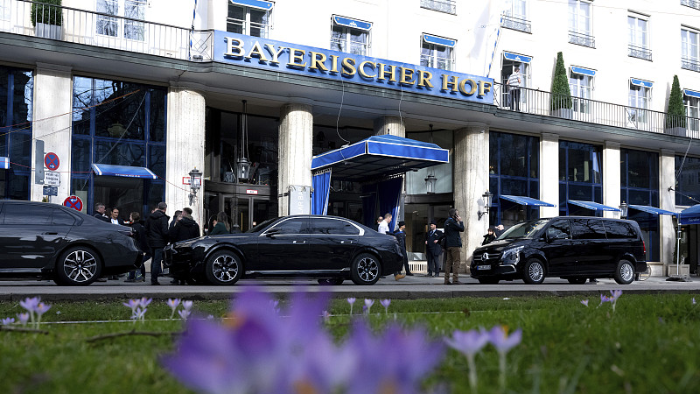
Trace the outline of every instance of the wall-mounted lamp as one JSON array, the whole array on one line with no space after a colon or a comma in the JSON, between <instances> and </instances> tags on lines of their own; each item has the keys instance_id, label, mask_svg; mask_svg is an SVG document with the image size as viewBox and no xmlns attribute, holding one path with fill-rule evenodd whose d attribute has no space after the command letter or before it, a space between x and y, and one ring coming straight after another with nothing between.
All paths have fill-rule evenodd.
<instances>
[{"instance_id":1,"label":"wall-mounted lamp","mask_svg":"<svg viewBox=\"0 0 700 394\"><path fill-rule=\"evenodd\" d=\"M493 194L491 193L487 190L482 196L484 200L484 211L479 211L478 214L478 218L479 220L483 217L481 216L488 214L492 204L492 200Z\"/></svg>"},{"instance_id":2,"label":"wall-mounted lamp","mask_svg":"<svg viewBox=\"0 0 700 394\"><path fill-rule=\"evenodd\" d=\"M247 116L247 100L242 100L243 108L243 113L241 119L242 126L241 135L241 145L239 155L237 162L237 175L239 183L248 183L250 176L250 169L251 165L246 156L247 148L248 127Z\"/></svg>"},{"instance_id":3,"label":"wall-mounted lamp","mask_svg":"<svg viewBox=\"0 0 700 394\"><path fill-rule=\"evenodd\" d=\"M429 174L425 179L426 185L427 194L434 194L435 192L435 186L437 179L433 174Z\"/></svg>"},{"instance_id":4,"label":"wall-mounted lamp","mask_svg":"<svg viewBox=\"0 0 700 394\"><path fill-rule=\"evenodd\" d=\"M202 177L202 172L195 168L189 172L190 180L190 184L191 190L189 196L190 201L190 205L193 205L195 199L198 191L201 187Z\"/></svg>"},{"instance_id":5,"label":"wall-mounted lamp","mask_svg":"<svg viewBox=\"0 0 700 394\"><path fill-rule=\"evenodd\" d=\"M628 212L628 208L629 208L628 204L623 201L619 208L620 208L621 212L621 217L623 218L627 218Z\"/></svg>"}]
</instances>

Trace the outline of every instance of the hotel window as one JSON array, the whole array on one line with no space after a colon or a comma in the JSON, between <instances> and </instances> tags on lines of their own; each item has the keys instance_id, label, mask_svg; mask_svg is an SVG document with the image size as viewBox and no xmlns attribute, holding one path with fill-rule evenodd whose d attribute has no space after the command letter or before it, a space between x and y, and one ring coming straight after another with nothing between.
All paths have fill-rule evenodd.
<instances>
[{"instance_id":1,"label":"hotel window","mask_svg":"<svg viewBox=\"0 0 700 394\"><path fill-rule=\"evenodd\" d=\"M700 131L700 92L685 89L684 92L684 102L686 115L687 119L686 126L688 130L696 132Z\"/></svg>"},{"instance_id":2,"label":"hotel window","mask_svg":"<svg viewBox=\"0 0 700 394\"><path fill-rule=\"evenodd\" d=\"M574 112L581 114L590 114L590 100L592 99L593 85L596 71L580 67L572 66L570 72L569 83L574 106Z\"/></svg>"},{"instance_id":3,"label":"hotel window","mask_svg":"<svg viewBox=\"0 0 700 394\"><path fill-rule=\"evenodd\" d=\"M682 68L695 71L700 72L700 65L698 51L698 31L683 28L681 31L681 42L682 46L681 50L682 62Z\"/></svg>"},{"instance_id":4,"label":"hotel window","mask_svg":"<svg viewBox=\"0 0 700 394\"><path fill-rule=\"evenodd\" d=\"M652 59L652 53L649 48L648 27L649 23L647 19L639 15L629 15L628 19L629 41L628 56L651 61Z\"/></svg>"},{"instance_id":5,"label":"hotel window","mask_svg":"<svg viewBox=\"0 0 700 394\"><path fill-rule=\"evenodd\" d=\"M591 3L583 0L569 0L569 43L595 48L595 40L593 36L591 18L592 20L592 10Z\"/></svg>"},{"instance_id":6,"label":"hotel window","mask_svg":"<svg viewBox=\"0 0 700 394\"><path fill-rule=\"evenodd\" d=\"M628 126L635 128L640 128L639 126L647 123L649 105L651 97L651 91L653 84L650 82L637 79L631 78L629 84L629 92L628 96L629 100L628 119Z\"/></svg>"},{"instance_id":7,"label":"hotel window","mask_svg":"<svg viewBox=\"0 0 700 394\"><path fill-rule=\"evenodd\" d=\"M270 16L273 6L273 2L258 0L251 0L243 1L229 0L228 7L228 14L226 22L226 31L229 32L264 38L268 36L270 25Z\"/></svg>"},{"instance_id":8,"label":"hotel window","mask_svg":"<svg viewBox=\"0 0 700 394\"><path fill-rule=\"evenodd\" d=\"M503 17L501 21L501 26L506 28L531 33L531 23L528 19L527 14L527 0L513 0L506 8L503 14Z\"/></svg>"},{"instance_id":9,"label":"hotel window","mask_svg":"<svg viewBox=\"0 0 700 394\"><path fill-rule=\"evenodd\" d=\"M457 41L426 34L423 34L421 42L421 52L420 65L422 66L448 70L454 70L454 53L453 49Z\"/></svg>"},{"instance_id":10,"label":"hotel window","mask_svg":"<svg viewBox=\"0 0 700 394\"><path fill-rule=\"evenodd\" d=\"M681 0L681 5L687 6L692 8L700 10L700 1L696 0Z\"/></svg>"},{"instance_id":11,"label":"hotel window","mask_svg":"<svg viewBox=\"0 0 700 394\"><path fill-rule=\"evenodd\" d=\"M113 37L117 37L140 41L145 41L145 26L143 22L135 21L131 19L145 20L146 1L134 0L98 0L96 10L99 13L106 14L114 16L97 15L97 34Z\"/></svg>"},{"instance_id":12,"label":"hotel window","mask_svg":"<svg viewBox=\"0 0 700 394\"><path fill-rule=\"evenodd\" d=\"M441 12L452 14L456 14L456 0L420 0L420 7L423 8Z\"/></svg>"},{"instance_id":13,"label":"hotel window","mask_svg":"<svg viewBox=\"0 0 700 394\"><path fill-rule=\"evenodd\" d=\"M370 35L372 23L339 16L332 16L331 49L332 50L360 55L369 55L370 41Z\"/></svg>"}]
</instances>

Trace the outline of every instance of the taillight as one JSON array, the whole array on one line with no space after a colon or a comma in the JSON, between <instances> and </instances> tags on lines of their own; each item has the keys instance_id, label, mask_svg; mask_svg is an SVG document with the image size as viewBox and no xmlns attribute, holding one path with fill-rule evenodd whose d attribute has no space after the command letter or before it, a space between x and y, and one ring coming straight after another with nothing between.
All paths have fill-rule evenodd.
<instances>
[{"instance_id":1,"label":"taillight","mask_svg":"<svg viewBox=\"0 0 700 394\"><path fill-rule=\"evenodd\" d=\"M644 240L642 240L643 242L643 251L645 255L646 253L646 248Z\"/></svg>"}]
</instances>

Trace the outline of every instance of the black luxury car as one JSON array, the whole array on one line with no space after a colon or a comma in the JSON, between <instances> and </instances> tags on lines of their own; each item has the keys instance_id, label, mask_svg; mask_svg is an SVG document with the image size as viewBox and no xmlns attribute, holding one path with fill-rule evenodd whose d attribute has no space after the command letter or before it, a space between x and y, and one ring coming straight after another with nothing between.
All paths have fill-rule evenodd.
<instances>
[{"instance_id":1,"label":"black luxury car","mask_svg":"<svg viewBox=\"0 0 700 394\"><path fill-rule=\"evenodd\" d=\"M523 279L526 283L535 284L543 283L545 276L567 278L570 283L583 284L587 278L612 277L620 284L630 284L634 279L636 274L647 271L646 250L639 226L635 221L594 217L556 217L531 221L518 224L509 229L495 241L475 250L470 268L472 277L478 279L480 283L496 284L501 280Z\"/></svg>"},{"instance_id":2,"label":"black luxury car","mask_svg":"<svg viewBox=\"0 0 700 394\"><path fill-rule=\"evenodd\" d=\"M138 257L139 251L132 237L130 228L109 223L56 204L35 202L0 200L0 276L7 279L28 278L49 278L62 285L88 285L103 275L111 275L123 273L134 268Z\"/></svg>"},{"instance_id":3,"label":"black luxury car","mask_svg":"<svg viewBox=\"0 0 700 394\"><path fill-rule=\"evenodd\" d=\"M213 284L222 285L233 284L243 277L270 276L301 276L318 278L320 283L340 284L348 278L357 284L374 284L381 276L390 275L402 268L402 260L397 240L392 236L380 234L373 230L348 219L330 216L303 215L277 218L261 223L245 233L207 236L180 242L166 247L164 253L165 265L170 267L171 273L197 281L205 280Z\"/></svg>"}]
</instances>

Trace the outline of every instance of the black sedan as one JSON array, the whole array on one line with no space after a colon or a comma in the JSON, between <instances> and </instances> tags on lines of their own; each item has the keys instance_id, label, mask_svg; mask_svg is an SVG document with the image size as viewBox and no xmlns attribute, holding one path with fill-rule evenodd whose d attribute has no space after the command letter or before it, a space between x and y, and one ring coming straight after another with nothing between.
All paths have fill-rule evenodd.
<instances>
[{"instance_id":1,"label":"black sedan","mask_svg":"<svg viewBox=\"0 0 700 394\"><path fill-rule=\"evenodd\" d=\"M32 278L49 278L62 285L88 285L101 276L119 274L135 268L135 263L140 262L139 251L132 236L130 228L109 223L56 204L22 201L0 201L0 277L7 279Z\"/></svg>"},{"instance_id":2,"label":"black sedan","mask_svg":"<svg viewBox=\"0 0 700 394\"><path fill-rule=\"evenodd\" d=\"M265 221L245 233L210 236L184 241L166 247L164 255L165 263L174 275L184 276L196 281L204 279L213 284L222 285L233 284L243 277L298 276L319 278L319 282L338 284L349 278L356 284L365 285L374 284L382 276L393 274L401 269L402 259L397 240L392 236L380 234L373 230L348 219L338 217L305 215L283 217Z\"/></svg>"}]
</instances>

